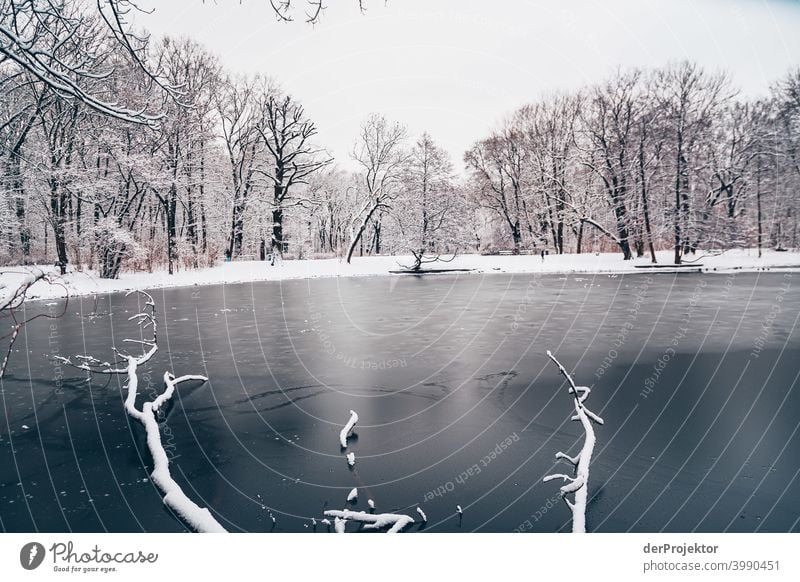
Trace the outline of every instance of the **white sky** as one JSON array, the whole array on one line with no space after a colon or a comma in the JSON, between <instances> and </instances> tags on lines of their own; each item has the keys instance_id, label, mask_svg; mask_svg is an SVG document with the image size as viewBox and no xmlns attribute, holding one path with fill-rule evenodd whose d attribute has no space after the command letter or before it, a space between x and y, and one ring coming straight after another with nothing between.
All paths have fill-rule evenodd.
<instances>
[{"instance_id":1,"label":"white sky","mask_svg":"<svg viewBox=\"0 0 800 582\"><path fill-rule=\"evenodd\" d=\"M379 112L408 126L412 137L426 130L450 152L458 169L464 151L513 109L543 94L600 80L617 66L657 66L687 57L713 70L726 69L746 95L763 95L770 84L800 63L800 0L388 0L366 0L367 15L359 14L356 0L330 0L321 22L313 27L303 22L303 0L296 0L295 23L277 23L267 0L141 0L142 7L155 6L155 12L136 20L155 35L189 36L203 43L232 71L265 73L277 79L284 89L301 99L319 128L319 142L330 150L341 167L352 168L349 156L361 120L370 112Z\"/></svg>"}]
</instances>

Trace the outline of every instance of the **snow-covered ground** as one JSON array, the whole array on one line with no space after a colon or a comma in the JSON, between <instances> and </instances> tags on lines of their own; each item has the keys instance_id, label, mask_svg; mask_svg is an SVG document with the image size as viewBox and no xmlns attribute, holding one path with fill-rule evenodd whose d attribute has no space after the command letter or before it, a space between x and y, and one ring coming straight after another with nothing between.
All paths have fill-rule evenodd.
<instances>
[{"instance_id":1,"label":"snow-covered ground","mask_svg":"<svg viewBox=\"0 0 800 582\"><path fill-rule=\"evenodd\" d=\"M288 260L275 266L259 261L235 261L204 269L183 271L172 276L161 270L150 273L121 273L119 280L102 280L94 272L72 272L60 279L72 296L140 289L153 289L167 287L220 284L327 277L341 277L394 275L390 273L412 263L411 257L373 256L369 257L355 257L349 266L343 259L303 260ZM648 257L625 262L619 253L548 255L543 261L539 255L461 255L451 262L430 264L428 269L471 269L470 274L503 273L647 273L653 270L636 268L636 265L650 265ZM706 256L701 252L685 258L696 262L693 269L686 266L681 269L724 272L733 270L756 271L771 269L800 271L800 253L765 250L760 259L754 250L732 250L716 256ZM39 280L29 291L28 298L50 299L65 296L65 288ZM0 296L15 286L16 277L22 278L23 267L0 267ZM672 261L672 251L662 251L656 254L660 265L669 265ZM657 272L668 272L669 268L659 268Z\"/></svg>"}]
</instances>

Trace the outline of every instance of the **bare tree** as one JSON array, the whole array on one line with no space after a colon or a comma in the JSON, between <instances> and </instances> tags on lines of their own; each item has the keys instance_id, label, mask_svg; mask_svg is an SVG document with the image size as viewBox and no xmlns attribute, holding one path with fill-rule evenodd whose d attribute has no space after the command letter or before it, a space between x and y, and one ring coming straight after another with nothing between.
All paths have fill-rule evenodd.
<instances>
[{"instance_id":1,"label":"bare tree","mask_svg":"<svg viewBox=\"0 0 800 582\"><path fill-rule=\"evenodd\" d=\"M403 190L398 201L398 207L392 215L398 227L402 246L412 254L415 262L408 268L418 272L423 264L440 261L443 253L455 253L458 243L458 228L456 222L459 204L458 193L454 184L452 163L447 153L436 144L428 133L424 133L416 142L411 150L403 182Z\"/></svg>"},{"instance_id":2,"label":"bare tree","mask_svg":"<svg viewBox=\"0 0 800 582\"><path fill-rule=\"evenodd\" d=\"M351 227L351 239L346 258L350 262L354 251L371 221L380 211L390 209L390 203L399 195L401 179L408 156L403 147L407 133L405 128L397 123L390 123L382 116L372 113L362 125L352 156L362 168L362 184L365 195L352 220Z\"/></svg>"},{"instance_id":3,"label":"bare tree","mask_svg":"<svg viewBox=\"0 0 800 582\"><path fill-rule=\"evenodd\" d=\"M284 248L284 212L287 206L308 203L309 201L292 197L294 186L308 183L309 177L334 161L321 149L312 145L312 138L318 133L314 122L307 118L303 106L291 97L268 94L262 106L263 110L260 123L256 127L266 147L270 170L259 170L272 185L272 232L270 245L271 253L283 256ZM262 256L265 251L262 243Z\"/></svg>"},{"instance_id":4,"label":"bare tree","mask_svg":"<svg viewBox=\"0 0 800 582\"><path fill-rule=\"evenodd\" d=\"M522 238L522 225L526 216L526 203L523 190L524 186L523 181L527 166L522 132L510 123L500 131L495 133L490 138L477 142L465 155L464 160L472 175L475 187L473 194L478 205L495 213L507 226L512 239L514 253L519 254Z\"/></svg>"},{"instance_id":5,"label":"bare tree","mask_svg":"<svg viewBox=\"0 0 800 582\"><path fill-rule=\"evenodd\" d=\"M355 195L359 180L355 176L330 167L312 175L308 187L308 194L314 203L309 206L309 219L313 224L314 235L312 242L313 250L321 252L343 252L349 240L349 226L351 222L351 214L356 204Z\"/></svg>"},{"instance_id":6,"label":"bare tree","mask_svg":"<svg viewBox=\"0 0 800 582\"><path fill-rule=\"evenodd\" d=\"M792 168L800 177L800 68L796 68L788 73L773 89L773 97L776 102L778 119L783 128L782 135L785 141L785 148Z\"/></svg>"},{"instance_id":7,"label":"bare tree","mask_svg":"<svg viewBox=\"0 0 800 582\"><path fill-rule=\"evenodd\" d=\"M514 116L525 137L529 160L529 188L540 196L542 205L531 199L524 199L527 227L533 238L540 232L546 240L547 232L551 234L553 247L558 254L564 253L566 216L574 206L570 204L574 188L570 175L574 167L576 126L579 118L582 96L578 95L558 95L522 108ZM584 221L578 221L578 228L582 229ZM536 232L533 223L538 222Z\"/></svg>"},{"instance_id":8,"label":"bare tree","mask_svg":"<svg viewBox=\"0 0 800 582\"><path fill-rule=\"evenodd\" d=\"M583 127L592 155L583 161L599 177L608 197L614 216L618 244L625 260L631 259L629 214L628 209L634 162L633 134L639 118L637 91L641 73L635 70L628 73L617 73L608 81L592 90L587 99Z\"/></svg>"},{"instance_id":9,"label":"bare tree","mask_svg":"<svg viewBox=\"0 0 800 582\"><path fill-rule=\"evenodd\" d=\"M231 217L226 255L229 261L239 256L242 251L245 214L250 197L255 187L255 175L257 159L264 146L259 130L261 110L257 105L260 91L272 91L270 83L259 78L234 80L229 78L224 84L217 101L217 108L220 118L220 124L230 175L230 181L232 196Z\"/></svg>"},{"instance_id":10,"label":"bare tree","mask_svg":"<svg viewBox=\"0 0 800 582\"><path fill-rule=\"evenodd\" d=\"M17 224L20 260L24 264L29 261L31 242L31 231L28 219L28 197L24 189L23 170L23 160L25 156L25 148L40 115L49 102L49 94L42 92L35 94L31 91L32 84L27 74L20 72L14 73L3 66L0 70L0 93L4 97L0 102L0 160L2 167L2 182L0 188L6 192L9 201L13 206L12 213ZM17 246L10 240L12 248Z\"/></svg>"},{"instance_id":11,"label":"bare tree","mask_svg":"<svg viewBox=\"0 0 800 582\"><path fill-rule=\"evenodd\" d=\"M663 111L663 127L669 137L668 143L674 159L673 178L674 205L673 209L674 263L680 265L683 254L693 249L691 234L691 182L699 149L704 138L708 136L712 122L719 109L732 95L728 85L728 79L724 74L710 75L693 63L684 62L658 71L656 79L659 106Z\"/></svg>"},{"instance_id":12,"label":"bare tree","mask_svg":"<svg viewBox=\"0 0 800 582\"><path fill-rule=\"evenodd\" d=\"M77 156L76 148L79 137L79 124L86 119L81 102L56 100L52 106L40 112L39 119L45 147L41 154L40 166L44 171L42 178L46 183L46 189L41 195L42 202L47 210L47 217L53 232L56 251L57 263L63 275L69 262L67 243L74 199L70 187L70 181L75 177L77 169L75 163Z\"/></svg>"},{"instance_id":13,"label":"bare tree","mask_svg":"<svg viewBox=\"0 0 800 582\"><path fill-rule=\"evenodd\" d=\"M664 133L658 130L658 126L662 112L656 105L652 81L649 77L645 82L643 89L638 96L639 102L639 120L634 132L636 147L636 175L640 196L642 221L644 226L644 236L651 258L651 263L657 263L655 251L655 238L651 208L651 190L662 159L665 138ZM641 249L637 249L637 255L642 255Z\"/></svg>"},{"instance_id":14,"label":"bare tree","mask_svg":"<svg viewBox=\"0 0 800 582\"><path fill-rule=\"evenodd\" d=\"M202 145L209 139L202 131L210 129L206 118L210 111L210 103L215 91L219 74L216 59L195 43L187 40L176 41L166 37L158 48L159 67L171 84L182 87L185 95L194 104L190 107L178 102L171 103L167 109L168 115L158 129L156 151L161 157L162 168L167 178L163 188L153 190L162 208L166 228L168 273L173 274L177 267L178 255L179 217L185 207L188 212L189 237L197 244L194 201L194 183L192 176L194 169L194 159L202 149ZM181 197L185 190L186 198Z\"/></svg>"},{"instance_id":15,"label":"bare tree","mask_svg":"<svg viewBox=\"0 0 800 582\"><path fill-rule=\"evenodd\" d=\"M748 196L752 190L756 190L757 206L760 206L760 188L756 187L760 181L758 164L767 149L762 129L767 121L767 112L763 103L749 103L733 102L723 109L715 120L714 138L709 147L710 167L710 181L699 220L697 239L719 246L741 245L745 242L737 231L738 219L745 210ZM760 215L757 219L759 232L761 221ZM760 251L761 242L759 234L758 246ZM717 212L717 208L722 208L722 212Z\"/></svg>"},{"instance_id":16,"label":"bare tree","mask_svg":"<svg viewBox=\"0 0 800 582\"><path fill-rule=\"evenodd\" d=\"M773 99L776 117L771 141L776 145L774 152L779 162L776 167L783 179L772 186L779 197L781 211L780 216L776 216L774 239L777 247L782 248L785 241L789 241L790 246L798 247L798 215L799 213L797 192L800 187L800 68L794 68L773 89Z\"/></svg>"}]
</instances>

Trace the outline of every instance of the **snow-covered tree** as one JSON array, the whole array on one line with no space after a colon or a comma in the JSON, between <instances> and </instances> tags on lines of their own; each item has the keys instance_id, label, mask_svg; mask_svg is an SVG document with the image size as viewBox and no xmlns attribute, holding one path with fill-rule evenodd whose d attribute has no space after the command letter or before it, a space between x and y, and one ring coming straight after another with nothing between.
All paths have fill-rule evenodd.
<instances>
[{"instance_id":1,"label":"snow-covered tree","mask_svg":"<svg viewBox=\"0 0 800 582\"><path fill-rule=\"evenodd\" d=\"M380 253L380 234L382 213L390 209L392 203L400 193L408 154L405 148L406 128L399 124L390 122L382 115L372 114L362 124L352 155L353 159L361 166L360 185L361 198L352 219L350 230L350 243L346 257L348 264L356 248L363 238L368 227L371 223L375 231L375 250Z\"/></svg>"},{"instance_id":2,"label":"snow-covered tree","mask_svg":"<svg viewBox=\"0 0 800 582\"><path fill-rule=\"evenodd\" d=\"M228 171L231 197L227 245L225 254L228 261L237 257L242 253L244 238L246 212L256 186L256 167L258 156L263 152L264 144L258 128L261 123L262 111L258 105L265 93L269 94L276 90L271 81L260 78L234 78L228 77L221 87L216 103Z\"/></svg>"},{"instance_id":3,"label":"snow-covered tree","mask_svg":"<svg viewBox=\"0 0 800 582\"><path fill-rule=\"evenodd\" d=\"M477 205L496 214L508 230L515 255L520 252L523 232L522 227L526 219L526 198L524 181L528 162L523 133L513 123L509 123L489 137L476 143L465 154L464 159L472 179L471 194Z\"/></svg>"},{"instance_id":4,"label":"snow-covered tree","mask_svg":"<svg viewBox=\"0 0 800 582\"><path fill-rule=\"evenodd\" d=\"M689 62L684 62L663 68L656 73L657 98L659 107L663 110L662 128L668 139L667 143L668 155L673 161L668 165L672 183L673 205L671 210L674 240L674 264L680 264L683 255L697 248L697 243L692 231L696 224L693 214L696 204L695 195L702 150L708 143L714 119L732 95L728 79L724 74L708 74L697 65Z\"/></svg>"},{"instance_id":5,"label":"snow-covered tree","mask_svg":"<svg viewBox=\"0 0 800 582\"><path fill-rule=\"evenodd\" d=\"M293 205L309 204L312 202L296 196L297 186L307 184L311 176L333 161L322 149L314 145L312 140L317 134L317 129L313 121L307 118L303 106L295 99L288 95L267 94L261 106L262 112L257 129L266 147L264 168L258 171L267 178L271 186L272 194L270 202L272 218L270 252L283 255L285 242L284 237L284 215L286 208Z\"/></svg>"},{"instance_id":6,"label":"snow-covered tree","mask_svg":"<svg viewBox=\"0 0 800 582\"><path fill-rule=\"evenodd\" d=\"M416 142L409 155L403 178L403 185L392 215L396 229L395 242L399 249L410 253L415 260L409 269L418 271L423 264L439 261L443 254L454 254L462 241L458 220L461 216L460 210L464 203L455 185L452 163L447 152L438 146L428 134L424 133Z\"/></svg>"}]
</instances>

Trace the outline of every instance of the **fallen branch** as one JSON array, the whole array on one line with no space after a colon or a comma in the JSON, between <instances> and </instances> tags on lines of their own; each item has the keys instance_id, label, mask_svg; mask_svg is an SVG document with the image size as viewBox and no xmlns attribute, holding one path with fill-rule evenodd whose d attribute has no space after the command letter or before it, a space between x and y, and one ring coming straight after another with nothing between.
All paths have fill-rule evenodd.
<instances>
[{"instance_id":1,"label":"fallen branch","mask_svg":"<svg viewBox=\"0 0 800 582\"><path fill-rule=\"evenodd\" d=\"M10 338L0 366L0 380L4 376L14 345L23 326L40 317L54 319L63 315L67 310L69 298L69 293L65 286L55 279L54 275L45 272L41 269L33 267L22 271L22 279L16 287L10 288L4 281L0 281L0 314L7 315L11 320L11 332L7 335L0 337L0 341ZM39 280L43 280L52 285L59 285L63 287L67 298L60 314L54 315L43 313L35 315L28 319L21 320L17 319L15 310L23 305L27 297L27 291ZM20 274L20 271L3 270L0 275Z\"/></svg>"},{"instance_id":2,"label":"fallen branch","mask_svg":"<svg viewBox=\"0 0 800 582\"><path fill-rule=\"evenodd\" d=\"M207 381L206 376L186 375L177 378L168 372L164 373L164 391L152 401L143 403L141 411L135 407L138 390L138 368L151 359L158 349L157 336L157 322L155 314L155 304L148 292L136 291L146 298L145 311L128 318L136 321L141 329L152 328L152 339L148 341L132 340L125 340L126 343L134 343L141 346L145 351L139 356L123 353L114 348L120 360L126 362L126 366L122 368L114 367L108 362L102 362L91 356L75 356L80 363L73 363L70 358L58 357L56 359L77 369L94 373L117 374L126 374L128 379L126 396L124 407L129 416L141 423L145 428L147 445L153 461L152 481L163 494L163 502L171 509L193 530L199 532L226 532L225 528L215 519L207 508L201 508L186 496L179 484L172 478L169 468L169 460L161 441L160 431L156 414L172 397L178 384L187 381Z\"/></svg>"},{"instance_id":3,"label":"fallen branch","mask_svg":"<svg viewBox=\"0 0 800 582\"><path fill-rule=\"evenodd\" d=\"M358 421L358 416L355 411L351 410L350 413L351 416L346 424L340 432L340 444L342 448L348 448L347 439L351 434L353 429Z\"/></svg>"},{"instance_id":4,"label":"fallen branch","mask_svg":"<svg viewBox=\"0 0 800 582\"><path fill-rule=\"evenodd\" d=\"M346 521L355 521L364 524L363 529L368 530L374 530L383 529L388 527L387 533L396 533L400 532L411 524L415 523L414 519L407 515L386 513L382 514L372 514L362 511L358 511L344 510L328 510L324 512L324 515Z\"/></svg>"},{"instance_id":5,"label":"fallen branch","mask_svg":"<svg viewBox=\"0 0 800 582\"><path fill-rule=\"evenodd\" d=\"M575 458L559 451L556 455L556 459L565 459L575 467L575 477L564 474L552 474L545 477L544 482L559 479L567 483L560 488L561 496L569 508L572 514L572 533L585 533L586 529L585 517L588 494L588 486L589 468L596 440L592 421L602 425L604 421L585 407L584 403L591 391L589 387L577 386L571 376L551 352L547 350L547 355L556 365L569 384L569 393L573 395L576 414L572 416L572 420L579 420L585 431L585 438L583 446L580 452ZM569 501L568 494L574 494L574 501Z\"/></svg>"}]
</instances>

